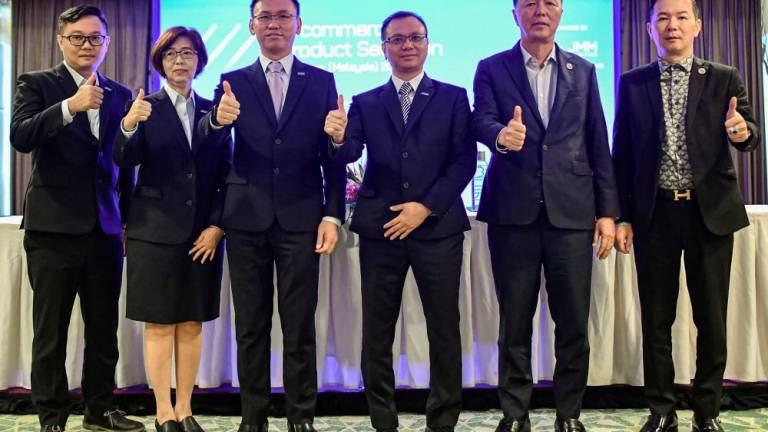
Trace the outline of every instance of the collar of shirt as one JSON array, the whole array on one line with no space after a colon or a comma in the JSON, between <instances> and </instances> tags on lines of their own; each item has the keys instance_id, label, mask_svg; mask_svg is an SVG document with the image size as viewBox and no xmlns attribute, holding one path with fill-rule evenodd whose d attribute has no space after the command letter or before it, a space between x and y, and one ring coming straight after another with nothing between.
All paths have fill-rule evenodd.
<instances>
[{"instance_id":1,"label":"collar of shirt","mask_svg":"<svg viewBox=\"0 0 768 432\"><path fill-rule=\"evenodd\" d=\"M694 56L692 55L678 63L673 64L664 60L660 58L658 60L659 67L662 74L666 70L671 66L677 64L683 67L685 71L690 73L692 69Z\"/></svg>"},{"instance_id":2,"label":"collar of shirt","mask_svg":"<svg viewBox=\"0 0 768 432\"><path fill-rule=\"evenodd\" d=\"M521 42L520 46L523 56L524 64L529 65L532 60L536 67L539 68L539 65L536 59L525 49ZM557 63L556 52L556 47L553 48L545 60L544 65L545 66L550 62Z\"/></svg>"},{"instance_id":3,"label":"collar of shirt","mask_svg":"<svg viewBox=\"0 0 768 432\"><path fill-rule=\"evenodd\" d=\"M71 67L64 61L63 63L71 75L78 88L82 86L87 79L80 75L76 70ZM96 78L96 84L97 86L99 82L99 78L97 73Z\"/></svg>"},{"instance_id":4,"label":"collar of shirt","mask_svg":"<svg viewBox=\"0 0 768 432\"><path fill-rule=\"evenodd\" d=\"M287 76L290 78L295 56L293 54L289 54L289 55L276 61L281 63ZM274 61L266 57L262 54L259 55L259 60L261 67L265 74L268 72L268 65Z\"/></svg>"},{"instance_id":5,"label":"collar of shirt","mask_svg":"<svg viewBox=\"0 0 768 432\"><path fill-rule=\"evenodd\" d=\"M171 86L166 83L164 85L164 89L168 95L174 106L176 102L179 97L184 97L180 93L176 92ZM191 100L193 107L195 106L195 95L194 90L191 90L189 99L185 99L185 102L189 102Z\"/></svg>"},{"instance_id":6,"label":"collar of shirt","mask_svg":"<svg viewBox=\"0 0 768 432\"><path fill-rule=\"evenodd\" d=\"M418 88L426 72L421 71L418 75L410 80L409 81L415 93ZM406 81L398 77L393 74L391 79L395 87L397 93L399 93L400 89L405 82Z\"/></svg>"}]
</instances>

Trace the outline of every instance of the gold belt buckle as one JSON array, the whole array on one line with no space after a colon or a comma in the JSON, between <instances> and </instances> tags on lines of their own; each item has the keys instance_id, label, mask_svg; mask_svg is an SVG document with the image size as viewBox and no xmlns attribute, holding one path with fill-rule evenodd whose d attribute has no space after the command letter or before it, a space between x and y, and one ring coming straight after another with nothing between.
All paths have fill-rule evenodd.
<instances>
[{"instance_id":1,"label":"gold belt buckle","mask_svg":"<svg viewBox=\"0 0 768 432\"><path fill-rule=\"evenodd\" d=\"M674 201L679 201L682 199L689 201L691 200L691 192L693 192L689 189L687 189L683 191L674 190Z\"/></svg>"}]
</instances>

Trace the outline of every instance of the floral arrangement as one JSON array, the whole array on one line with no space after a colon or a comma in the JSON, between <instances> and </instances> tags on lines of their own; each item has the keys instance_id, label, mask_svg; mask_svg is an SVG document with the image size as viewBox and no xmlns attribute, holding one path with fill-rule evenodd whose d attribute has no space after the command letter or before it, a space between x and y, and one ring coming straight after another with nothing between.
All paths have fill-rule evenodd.
<instances>
[{"instance_id":1,"label":"floral arrangement","mask_svg":"<svg viewBox=\"0 0 768 432\"><path fill-rule=\"evenodd\" d=\"M365 171L365 166L361 161L356 163L348 164L346 168L346 179L347 177L345 199L347 211L346 217L348 221L353 212L358 198L358 194L363 182Z\"/></svg>"}]
</instances>

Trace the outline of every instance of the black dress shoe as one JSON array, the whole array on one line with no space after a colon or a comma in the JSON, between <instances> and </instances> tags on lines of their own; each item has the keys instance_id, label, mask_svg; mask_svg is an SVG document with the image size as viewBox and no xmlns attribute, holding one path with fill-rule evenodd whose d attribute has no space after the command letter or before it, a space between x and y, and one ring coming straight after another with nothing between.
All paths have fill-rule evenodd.
<instances>
[{"instance_id":1,"label":"black dress shoe","mask_svg":"<svg viewBox=\"0 0 768 432\"><path fill-rule=\"evenodd\" d=\"M191 416L185 417L180 423L181 431L186 432L205 432L202 428L196 421L193 416L189 415Z\"/></svg>"},{"instance_id":2,"label":"black dress shoe","mask_svg":"<svg viewBox=\"0 0 768 432\"><path fill-rule=\"evenodd\" d=\"M63 432L64 428L58 425L42 425L40 431L41 432Z\"/></svg>"},{"instance_id":3,"label":"black dress shoe","mask_svg":"<svg viewBox=\"0 0 768 432\"><path fill-rule=\"evenodd\" d=\"M378 429L377 427L376 432L398 432L398 429L396 428Z\"/></svg>"},{"instance_id":4,"label":"black dress shoe","mask_svg":"<svg viewBox=\"0 0 768 432\"><path fill-rule=\"evenodd\" d=\"M722 427L718 418L713 418L701 420L697 419L695 415L692 424L692 432L723 432L724 430Z\"/></svg>"},{"instance_id":5,"label":"black dress shoe","mask_svg":"<svg viewBox=\"0 0 768 432\"><path fill-rule=\"evenodd\" d=\"M155 427L157 432L181 432L181 428L178 422L174 420L165 421L161 426L157 420L155 420Z\"/></svg>"},{"instance_id":6,"label":"black dress shoe","mask_svg":"<svg viewBox=\"0 0 768 432\"><path fill-rule=\"evenodd\" d=\"M288 432L316 432L316 430L311 422L294 423L288 422Z\"/></svg>"},{"instance_id":7,"label":"black dress shoe","mask_svg":"<svg viewBox=\"0 0 768 432\"><path fill-rule=\"evenodd\" d=\"M240 428L239 426L238 432L268 432L268 422L264 422L263 424L259 425L251 425L243 423L241 423Z\"/></svg>"},{"instance_id":8,"label":"black dress shoe","mask_svg":"<svg viewBox=\"0 0 768 432\"><path fill-rule=\"evenodd\" d=\"M678 420L676 412L673 411L665 415L655 414L651 414L646 422L641 429L640 432L678 432Z\"/></svg>"},{"instance_id":9,"label":"black dress shoe","mask_svg":"<svg viewBox=\"0 0 768 432\"><path fill-rule=\"evenodd\" d=\"M316 430L311 422L293 423L288 422L288 432L316 432Z\"/></svg>"},{"instance_id":10,"label":"black dress shoe","mask_svg":"<svg viewBox=\"0 0 768 432\"><path fill-rule=\"evenodd\" d=\"M586 432L586 430L582 423L577 419L567 419L563 420L558 418L555 423L555 428L554 428L556 432Z\"/></svg>"},{"instance_id":11,"label":"black dress shoe","mask_svg":"<svg viewBox=\"0 0 768 432\"><path fill-rule=\"evenodd\" d=\"M518 419L510 420L502 419L495 430L495 432L531 432L531 425L529 416L526 415L525 417Z\"/></svg>"},{"instance_id":12,"label":"black dress shoe","mask_svg":"<svg viewBox=\"0 0 768 432\"><path fill-rule=\"evenodd\" d=\"M145 432L145 428L142 423L125 417L125 412L117 410L108 410L100 416L91 416L86 414L83 420L83 428L87 430L98 431L140 432Z\"/></svg>"},{"instance_id":13,"label":"black dress shoe","mask_svg":"<svg viewBox=\"0 0 768 432\"><path fill-rule=\"evenodd\" d=\"M431 428L428 425L425 430L425 432L454 432L455 427L450 426Z\"/></svg>"}]
</instances>

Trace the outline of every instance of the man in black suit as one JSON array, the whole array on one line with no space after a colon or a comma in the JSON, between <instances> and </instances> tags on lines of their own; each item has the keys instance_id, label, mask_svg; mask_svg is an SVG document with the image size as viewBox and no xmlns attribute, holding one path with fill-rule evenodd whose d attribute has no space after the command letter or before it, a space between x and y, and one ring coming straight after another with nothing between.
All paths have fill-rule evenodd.
<instances>
[{"instance_id":1,"label":"man in black suit","mask_svg":"<svg viewBox=\"0 0 768 432\"><path fill-rule=\"evenodd\" d=\"M395 379L393 370L392 349L406 275L410 267L417 282L426 320L430 354L430 394L427 401L427 431L454 431L461 407L461 348L458 305L464 233L470 227L460 195L475 171L476 145L469 132L470 108L465 90L430 78L423 71L428 52L427 28L423 19L414 13L400 11L383 20L381 35L383 52L392 67L392 78L383 85L353 98L345 137L343 120L339 125L337 112L329 114L325 130L338 142L347 141L334 149L337 157L348 163L358 159L367 147L367 168L350 228L360 235L360 256L363 308L363 341L362 364L364 383L372 424L379 431L394 432L399 426L394 398Z\"/></svg>"},{"instance_id":2,"label":"man in black suit","mask_svg":"<svg viewBox=\"0 0 768 432\"><path fill-rule=\"evenodd\" d=\"M587 333L590 299L592 245L599 244L597 256L605 259L613 245L614 219L619 213L606 127L597 84L595 66L581 58L558 47L553 40L562 15L561 0L515 0L514 15L522 36L519 45L481 61L475 77L475 107L472 124L476 138L491 149L493 155L486 176L477 218L488 223L488 239L500 311L499 350L499 396L504 415L496 431L530 431L528 411L532 389L531 358L532 319L537 307L542 264L546 278L550 312L556 325L554 387L557 412L555 431L581 431L585 429L578 419L588 374L589 348Z\"/></svg>"},{"instance_id":3,"label":"man in black suit","mask_svg":"<svg viewBox=\"0 0 768 432\"><path fill-rule=\"evenodd\" d=\"M718 419L722 381L726 363L726 315L734 231L749 225L730 153L731 146L740 151L751 151L759 144L759 131L738 72L733 68L694 57L694 40L701 31L700 10L695 0L650 0L647 29L657 48L659 60L625 73L620 82L613 155L621 206L621 221L617 230L616 248L628 254L634 244L642 318L645 387L651 415L641 431L677 431L671 337L678 295L681 255L684 251L687 282L697 331L697 367L693 391L694 431L722 431Z\"/></svg>"},{"instance_id":4,"label":"man in black suit","mask_svg":"<svg viewBox=\"0 0 768 432\"><path fill-rule=\"evenodd\" d=\"M301 30L299 1L294 0L252 0L250 30L258 39L262 54L252 66L224 74L215 95L216 110L202 119L200 126L206 133L221 127L234 129L234 155L231 169L225 180L226 188L221 225L227 235L227 248L235 309L240 386L243 418L240 432L266 431L270 396L270 335L273 307L273 266L277 267L277 295L283 333L284 386L289 431L313 431L317 386L315 336L315 313L318 297L319 254L331 254L335 246L344 209L345 167L341 162L330 161L329 140L323 129L326 113L337 108L337 94L332 74L300 62L292 53L294 38Z\"/></svg>"},{"instance_id":5,"label":"man in black suit","mask_svg":"<svg viewBox=\"0 0 768 432\"><path fill-rule=\"evenodd\" d=\"M43 431L63 430L69 414L70 402L65 365L68 326L75 297L79 295L85 329L85 346L82 387L86 409L83 428L93 430L140 431L144 427L112 408L112 393L118 353L117 342L118 309L123 263L122 229L133 179L132 170L120 171L111 159L112 147L125 104L131 97L130 90L96 72L108 51L107 20L98 8L77 6L60 14L57 41L65 61L52 69L22 74L17 83L11 129L11 143L18 152L32 153L33 172L27 189L23 224L30 282L33 290L33 353L31 378L32 394Z\"/></svg>"}]
</instances>

